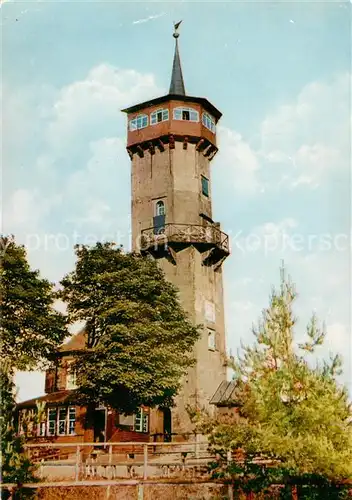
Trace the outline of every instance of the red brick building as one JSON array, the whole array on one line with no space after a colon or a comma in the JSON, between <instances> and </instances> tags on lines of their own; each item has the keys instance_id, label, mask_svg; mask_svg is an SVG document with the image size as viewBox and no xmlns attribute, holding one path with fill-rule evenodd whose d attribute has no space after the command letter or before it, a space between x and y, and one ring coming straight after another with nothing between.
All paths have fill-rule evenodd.
<instances>
[{"instance_id":1,"label":"red brick building","mask_svg":"<svg viewBox=\"0 0 352 500\"><path fill-rule=\"evenodd\" d=\"M133 415L126 415L120 414L108 407L101 407L91 408L74 404L74 390L76 386L75 373L70 368L75 356L86 347L86 335L84 329L71 338L69 342L59 348L56 361L51 369L46 372L45 385L45 395L37 398L22 402L17 406L20 432L25 432L25 415L29 412L37 412L37 404L45 404L42 420L29 433L27 429L28 438L37 442L46 441L61 443L73 442L136 441L162 440L168 437L168 410L163 411L156 409L140 408L139 412Z\"/></svg>"}]
</instances>

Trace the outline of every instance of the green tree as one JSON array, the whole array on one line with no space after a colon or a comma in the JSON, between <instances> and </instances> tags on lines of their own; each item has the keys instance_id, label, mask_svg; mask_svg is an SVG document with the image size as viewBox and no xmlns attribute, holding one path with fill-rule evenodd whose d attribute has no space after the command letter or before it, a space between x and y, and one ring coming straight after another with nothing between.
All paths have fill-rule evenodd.
<instances>
[{"instance_id":1,"label":"green tree","mask_svg":"<svg viewBox=\"0 0 352 500\"><path fill-rule=\"evenodd\" d=\"M87 349L78 356L75 365L79 387L77 396L89 403L103 402L118 410L128 413L133 411L141 405L171 405L180 385L180 379L192 362L192 348L198 337L198 331L186 317L179 303L176 289L165 278L163 273L153 259L135 254L125 253L111 243L97 243L94 247L76 246L77 261L75 270L61 281L62 289L59 295L68 305L68 323L85 320L88 343Z\"/></svg>"},{"instance_id":2,"label":"green tree","mask_svg":"<svg viewBox=\"0 0 352 500\"><path fill-rule=\"evenodd\" d=\"M352 441L351 410L346 389L337 383L336 376L341 373L342 362L338 356L331 356L330 361L318 362L308 358L306 354L315 354L317 347L323 344L326 332L318 326L317 318L313 316L307 328L306 339L303 343L296 344L294 340L294 329L297 322L291 310L297 295L294 287L282 269L280 289L272 291L269 307L264 309L258 326L253 328L255 339L253 346L242 346L242 352L233 362L236 397L238 408L237 416L231 419L212 419L206 416L197 415L198 425L209 435L212 447L224 457L228 450L237 450L241 459L228 464L223 459L215 466L217 472L231 477L238 486L247 491L264 491L272 482L297 484L298 498L344 498L348 490L340 485L352 479ZM288 494L286 490L281 490L281 496Z\"/></svg>"},{"instance_id":3,"label":"green tree","mask_svg":"<svg viewBox=\"0 0 352 500\"><path fill-rule=\"evenodd\" d=\"M2 482L7 483L14 483L18 485L13 494L13 498L26 498L33 493L20 487L21 483L34 481L34 468L24 450L23 445L23 438L17 435L17 430L15 426L15 387L13 381L15 371L39 368L48 362L56 347L61 344L65 336L65 318L53 309L54 294L53 287L47 280L40 278L38 271L31 270L27 260L26 252L23 246L17 245L13 237L0 236L0 305L1 311L0 334L1 355L0 372L1 407L0 424L0 434L2 458ZM9 492L4 490L1 497L6 498Z\"/></svg>"},{"instance_id":4,"label":"green tree","mask_svg":"<svg viewBox=\"0 0 352 500\"><path fill-rule=\"evenodd\" d=\"M65 337L64 317L53 309L54 293L52 284L39 276L39 271L31 270L27 260L26 251L24 247L16 244L13 237L0 236L0 301L1 313L0 334L1 356L2 361L6 360L11 370L26 370L35 368L48 359Z\"/></svg>"},{"instance_id":5,"label":"green tree","mask_svg":"<svg viewBox=\"0 0 352 500\"><path fill-rule=\"evenodd\" d=\"M24 449L24 438L18 435L15 423L15 389L11 374L10 368L6 367L6 363L0 363L1 400L0 426L1 446L1 483L8 484L14 484L15 486L11 491L7 489L3 489L1 493L1 498L5 500L11 496L14 500L18 500L24 498L34 498L33 490L22 488L22 484L36 482L35 473L36 468L31 462Z\"/></svg>"}]
</instances>

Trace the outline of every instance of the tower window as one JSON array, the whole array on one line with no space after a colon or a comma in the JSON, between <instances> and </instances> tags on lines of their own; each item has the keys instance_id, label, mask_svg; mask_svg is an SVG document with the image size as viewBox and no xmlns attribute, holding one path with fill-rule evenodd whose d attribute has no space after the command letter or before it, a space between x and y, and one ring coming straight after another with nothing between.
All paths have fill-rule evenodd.
<instances>
[{"instance_id":1,"label":"tower window","mask_svg":"<svg viewBox=\"0 0 352 500\"><path fill-rule=\"evenodd\" d=\"M215 133L216 130L215 121L213 117L207 113L204 112L202 115L202 121L203 125L207 128L212 132Z\"/></svg>"},{"instance_id":2,"label":"tower window","mask_svg":"<svg viewBox=\"0 0 352 500\"><path fill-rule=\"evenodd\" d=\"M167 109L161 109L154 111L150 116L150 124L153 125L163 121L168 121L169 119L169 110Z\"/></svg>"},{"instance_id":3,"label":"tower window","mask_svg":"<svg viewBox=\"0 0 352 500\"><path fill-rule=\"evenodd\" d=\"M206 177L202 176L201 175L202 192L203 195L207 197L209 197L209 181Z\"/></svg>"},{"instance_id":4,"label":"tower window","mask_svg":"<svg viewBox=\"0 0 352 500\"><path fill-rule=\"evenodd\" d=\"M173 118L176 120L184 120L194 122L198 122L199 120L199 115L198 111L197 111L192 108L188 108L181 107L177 108L174 108L173 113Z\"/></svg>"},{"instance_id":5,"label":"tower window","mask_svg":"<svg viewBox=\"0 0 352 500\"><path fill-rule=\"evenodd\" d=\"M164 202L160 200L156 204L156 216L164 216L165 214L165 206Z\"/></svg>"},{"instance_id":6,"label":"tower window","mask_svg":"<svg viewBox=\"0 0 352 500\"><path fill-rule=\"evenodd\" d=\"M214 351L216 350L216 334L214 330L210 330L209 328L208 333L208 349Z\"/></svg>"},{"instance_id":7,"label":"tower window","mask_svg":"<svg viewBox=\"0 0 352 500\"><path fill-rule=\"evenodd\" d=\"M129 125L129 130L132 131L133 131L144 128L148 126L148 116L143 114L136 116L134 119L130 120Z\"/></svg>"}]
</instances>

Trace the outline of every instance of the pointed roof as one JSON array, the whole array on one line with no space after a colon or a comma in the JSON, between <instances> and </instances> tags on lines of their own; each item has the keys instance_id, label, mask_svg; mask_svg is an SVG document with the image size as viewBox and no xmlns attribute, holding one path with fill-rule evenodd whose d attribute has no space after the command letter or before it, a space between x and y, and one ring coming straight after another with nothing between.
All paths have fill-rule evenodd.
<instances>
[{"instance_id":1,"label":"pointed roof","mask_svg":"<svg viewBox=\"0 0 352 500\"><path fill-rule=\"evenodd\" d=\"M80 351L85 349L87 344L87 334L85 326L84 328L79 331L75 334L71 336L71 337L67 342L63 344L58 348L58 352L65 353Z\"/></svg>"},{"instance_id":2,"label":"pointed roof","mask_svg":"<svg viewBox=\"0 0 352 500\"><path fill-rule=\"evenodd\" d=\"M179 52L178 45L178 38L179 34L175 31L173 35L175 39L175 50L173 62L172 73L169 91L169 94L186 95L183 77Z\"/></svg>"},{"instance_id":3,"label":"pointed roof","mask_svg":"<svg viewBox=\"0 0 352 500\"><path fill-rule=\"evenodd\" d=\"M129 107L121 110L123 112L128 114L137 112L146 108L164 103L172 100L188 102L194 103L198 103L214 116L216 122L221 118L222 114L220 111L205 98L201 97L187 96L185 89L178 46L178 40L179 34L177 31L182 21L174 24L174 31L173 36L175 39L175 49L172 72L169 93L161 97L157 97Z\"/></svg>"}]
</instances>

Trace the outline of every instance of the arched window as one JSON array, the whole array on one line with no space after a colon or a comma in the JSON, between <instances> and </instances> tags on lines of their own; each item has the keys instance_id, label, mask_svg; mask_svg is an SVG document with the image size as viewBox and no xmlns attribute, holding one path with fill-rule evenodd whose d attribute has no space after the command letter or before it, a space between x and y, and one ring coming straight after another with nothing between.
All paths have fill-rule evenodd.
<instances>
[{"instance_id":1,"label":"arched window","mask_svg":"<svg viewBox=\"0 0 352 500\"><path fill-rule=\"evenodd\" d=\"M213 117L207 113L204 112L202 115L202 122L204 126L214 133L215 133L216 130L215 121Z\"/></svg>"},{"instance_id":2,"label":"arched window","mask_svg":"<svg viewBox=\"0 0 352 500\"><path fill-rule=\"evenodd\" d=\"M167 109L159 109L150 114L150 124L153 125L163 121L168 121L169 119L169 110Z\"/></svg>"},{"instance_id":3,"label":"arched window","mask_svg":"<svg viewBox=\"0 0 352 500\"><path fill-rule=\"evenodd\" d=\"M134 119L130 120L129 125L129 130L132 131L133 131L144 128L148 126L148 116L144 114L143 114L136 116Z\"/></svg>"},{"instance_id":4,"label":"arched window","mask_svg":"<svg viewBox=\"0 0 352 500\"><path fill-rule=\"evenodd\" d=\"M165 215L165 205L163 201L159 200L156 204L156 216L161 216Z\"/></svg>"},{"instance_id":5,"label":"arched window","mask_svg":"<svg viewBox=\"0 0 352 500\"><path fill-rule=\"evenodd\" d=\"M179 107L178 108L174 108L173 113L173 119L176 120L184 120L194 122L199 122L199 115L198 111L194 110L193 108Z\"/></svg>"}]
</instances>

